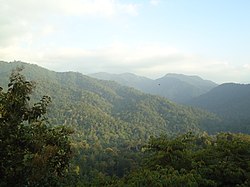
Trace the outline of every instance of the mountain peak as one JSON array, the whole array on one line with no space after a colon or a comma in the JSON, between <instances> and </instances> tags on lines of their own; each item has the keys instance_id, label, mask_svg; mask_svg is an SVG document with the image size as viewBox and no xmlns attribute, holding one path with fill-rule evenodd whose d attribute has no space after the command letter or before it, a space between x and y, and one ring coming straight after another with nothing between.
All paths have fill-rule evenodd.
<instances>
[{"instance_id":1,"label":"mountain peak","mask_svg":"<svg viewBox=\"0 0 250 187\"><path fill-rule=\"evenodd\" d=\"M121 84L126 86L133 87L142 91L148 93L165 97L173 101L178 102L185 102L185 101L202 94L218 85L211 81L207 81L197 76L191 76L182 74L172 73L167 73L164 77L154 80L141 76L136 75L132 73L113 74L105 73L96 73L89 76L96 78L106 80L110 80L115 81Z\"/></svg>"}]
</instances>

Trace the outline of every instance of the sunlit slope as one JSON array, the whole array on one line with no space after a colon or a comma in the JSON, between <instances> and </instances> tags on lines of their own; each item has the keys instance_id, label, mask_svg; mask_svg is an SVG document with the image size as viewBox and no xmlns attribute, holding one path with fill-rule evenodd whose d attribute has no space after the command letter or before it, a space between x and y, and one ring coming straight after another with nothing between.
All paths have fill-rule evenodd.
<instances>
[{"instance_id":1,"label":"sunlit slope","mask_svg":"<svg viewBox=\"0 0 250 187\"><path fill-rule=\"evenodd\" d=\"M82 135L89 141L99 141L105 144L123 144L126 142L147 140L152 135L158 135L163 133L174 134L190 131L200 132L204 121L213 120L213 116L205 112L189 107L178 105L161 97L146 94L132 88L123 86L111 81L103 81L88 77L79 73L71 72L60 73L47 70L36 65L18 62L9 63L1 62L1 85L5 85L6 76L10 74L12 69L17 66L24 66L24 72L27 78L36 82L35 99L45 94L51 96L53 102L50 107L49 116L51 124L60 125L69 125L74 127L78 133Z\"/></svg>"}]
</instances>

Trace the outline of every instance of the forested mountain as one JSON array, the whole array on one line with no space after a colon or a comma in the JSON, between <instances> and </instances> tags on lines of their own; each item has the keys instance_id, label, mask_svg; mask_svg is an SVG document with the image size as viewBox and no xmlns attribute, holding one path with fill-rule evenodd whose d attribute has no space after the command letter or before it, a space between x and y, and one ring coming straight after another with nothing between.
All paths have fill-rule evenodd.
<instances>
[{"instance_id":1,"label":"forested mountain","mask_svg":"<svg viewBox=\"0 0 250 187\"><path fill-rule=\"evenodd\" d=\"M168 74L161 78L154 80L144 77L138 76L130 73L118 74L100 73L96 73L89 76L104 80L112 80L124 85L138 89L144 92L165 97L173 101L180 103L184 103L193 98L201 95L207 92L218 85L212 81L204 80L197 76L190 76L179 74Z\"/></svg>"},{"instance_id":2,"label":"forested mountain","mask_svg":"<svg viewBox=\"0 0 250 187\"><path fill-rule=\"evenodd\" d=\"M70 167L67 173L67 178L61 178L63 183L78 186L160 186L164 185L173 186L194 185L199 186L218 186L240 184L247 186L249 182L249 167L244 167L249 161L249 136L226 134L220 134L215 137L206 135L203 130L210 132L219 132L224 124L227 128L232 126L228 125L215 115L202 110L176 104L162 97L143 93L135 89L120 85L112 81L99 80L73 72L67 72L61 73L48 70L38 66L21 62L0 62L0 86L4 88L1 92L1 100L5 96L11 100L16 99L4 94L5 90L10 86L8 78L12 70L23 65L24 69L21 73L29 80L35 81L36 87L30 101L34 103L44 95L50 96L52 100L47 112L47 119L52 127L58 126L69 127L75 131L70 139L70 146L75 157L70 163ZM48 130L46 135L48 142L44 141L45 147L51 148L54 142L58 144L64 141L69 147L67 136L64 131L54 131L56 140ZM22 165L22 161L26 164L33 159L37 159L37 154L28 155L23 148L23 157L19 158L19 164L32 174L29 165ZM55 148L56 153L46 149L44 155L41 151L41 157L47 158L54 154L60 166L61 161L57 154L67 156L63 150ZM44 136L38 137L38 142L32 140L33 132L40 126L31 127L27 134L31 143L37 146ZM30 115L32 116L37 109L43 111L43 101L32 109ZM63 186L59 181L53 181L54 186ZM0 107L1 113L3 105L9 107L9 103L3 102ZM8 163L4 168L8 171ZM229 130L237 131L236 127ZM15 140L19 141L19 137L14 137ZM30 85L29 81L22 83ZM3 134L1 125L1 140ZM5 133L6 138L12 138ZM34 171L40 170L35 166ZM55 163L55 160L51 159L51 163ZM186 133L188 134L179 136L177 135ZM7 172L11 176L13 172ZM32 177L30 181L36 181ZM42 132L36 133L40 136ZM23 126L28 125L23 122ZM224 173L225 169L229 172ZM4 129L8 132L8 128ZM235 153L227 154L235 151Z\"/></svg>"},{"instance_id":3,"label":"forested mountain","mask_svg":"<svg viewBox=\"0 0 250 187\"><path fill-rule=\"evenodd\" d=\"M52 97L53 104L51 107L51 112L50 116L55 124L61 124L74 125L81 128L90 130L94 128L95 130L100 131L97 136L105 138L101 136L108 129L110 134L106 138L106 142L113 139L132 139L122 135L124 131L137 139L145 140L151 135L166 133L173 134L192 130L199 131L201 123L205 118L209 116L207 113L188 107L177 105L161 97L145 94L132 88L122 86L114 82L94 79L76 72L68 72L60 73L47 70L36 65L28 64L20 62L15 62L9 63L1 62L0 67L0 75L1 85L6 85L11 70L17 66L24 66L23 74L29 79L34 80L37 84L35 95L38 97L45 93Z\"/></svg>"},{"instance_id":4,"label":"forested mountain","mask_svg":"<svg viewBox=\"0 0 250 187\"><path fill-rule=\"evenodd\" d=\"M226 121L223 126L221 130L229 130L241 132L250 133L250 84L244 84L226 83L221 85L220 85L213 89L207 93L196 98L195 98L187 103L192 106L196 106L217 114L223 117Z\"/></svg>"},{"instance_id":5,"label":"forested mountain","mask_svg":"<svg viewBox=\"0 0 250 187\"><path fill-rule=\"evenodd\" d=\"M83 177L85 182L92 181L96 176L98 179L100 174L107 176L111 175L122 176L128 171L137 165L138 157L141 146L145 144L151 136L156 136L163 134L174 135L191 131L199 133L209 125L206 121L216 122L217 118L213 115L206 112L189 107L181 106L167 100L162 97L146 94L132 88L122 86L115 82L98 80L75 72L67 72L61 73L50 71L35 65L19 62L14 62L10 63L4 62L0 62L0 84L5 90L8 83L8 78L11 72L15 67L20 66L24 67L23 73L28 79L36 82L36 88L31 101L40 99L42 95L49 95L52 99L52 103L48 109L48 118L51 125L62 125L69 126L76 130L73 137L74 141L73 145L76 149L78 157L74 160L79 169L78 173Z\"/></svg>"}]
</instances>

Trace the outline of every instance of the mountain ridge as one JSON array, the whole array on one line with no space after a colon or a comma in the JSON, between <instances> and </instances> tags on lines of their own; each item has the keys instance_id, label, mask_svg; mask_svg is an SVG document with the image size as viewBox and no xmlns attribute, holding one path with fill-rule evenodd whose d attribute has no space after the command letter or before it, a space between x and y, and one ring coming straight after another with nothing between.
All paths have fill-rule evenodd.
<instances>
[{"instance_id":1,"label":"mountain ridge","mask_svg":"<svg viewBox=\"0 0 250 187\"><path fill-rule=\"evenodd\" d=\"M90 74L89 76L100 79L105 80L110 80L115 81L121 84L138 89L144 92L165 97L166 98L178 103L184 103L196 97L205 93L213 88L217 86L217 84L211 81L203 79L197 76L190 76L181 74L171 73L167 74L164 76L155 80L129 73L117 74L111 74L103 72L101 73Z\"/></svg>"},{"instance_id":2,"label":"mountain ridge","mask_svg":"<svg viewBox=\"0 0 250 187\"><path fill-rule=\"evenodd\" d=\"M151 135L158 135L162 133L175 134L191 131L202 132L202 124L205 119L210 118L215 119L213 115L190 107L179 105L161 97L147 94L135 89L120 85L118 83L111 81L98 80L79 73L71 72L56 72L50 71L35 65L19 62L13 63L6 63L0 66L2 73L5 69L6 74L0 74L1 85L6 85L7 81L6 75L10 73L13 68L17 66L24 66L23 74L29 79L37 82L35 94L35 98L39 98L45 94L51 96L53 101L49 115L52 124L61 124L73 126L85 134L85 138L89 141L93 141L94 136L107 144L118 144L114 142L129 142L132 140L140 139L144 141L148 140ZM2 76L6 77L4 82Z\"/></svg>"},{"instance_id":3,"label":"mountain ridge","mask_svg":"<svg viewBox=\"0 0 250 187\"><path fill-rule=\"evenodd\" d=\"M223 118L224 122L220 128L223 130L231 130L237 132L241 132L250 133L250 84L225 83L218 86L206 93L186 103L191 106L198 107L203 109L214 113Z\"/></svg>"}]
</instances>

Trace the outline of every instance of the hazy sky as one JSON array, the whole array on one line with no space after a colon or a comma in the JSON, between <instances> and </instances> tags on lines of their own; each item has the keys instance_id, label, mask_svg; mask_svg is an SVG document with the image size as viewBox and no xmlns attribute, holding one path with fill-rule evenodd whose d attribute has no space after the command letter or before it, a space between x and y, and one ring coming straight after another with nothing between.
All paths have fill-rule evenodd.
<instances>
[{"instance_id":1,"label":"hazy sky","mask_svg":"<svg viewBox=\"0 0 250 187\"><path fill-rule=\"evenodd\" d=\"M250 0L0 0L0 60L10 61L19 60L40 65L56 71L77 71L85 74L103 71L113 73L130 72L152 78L157 78L171 72L192 75L197 75L220 83L225 82L235 82L250 83Z\"/></svg>"}]
</instances>

